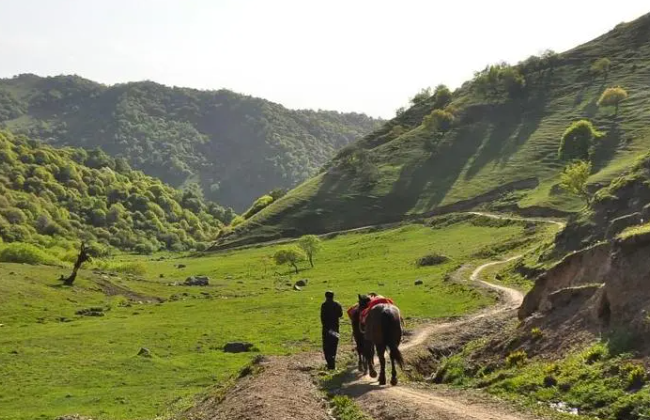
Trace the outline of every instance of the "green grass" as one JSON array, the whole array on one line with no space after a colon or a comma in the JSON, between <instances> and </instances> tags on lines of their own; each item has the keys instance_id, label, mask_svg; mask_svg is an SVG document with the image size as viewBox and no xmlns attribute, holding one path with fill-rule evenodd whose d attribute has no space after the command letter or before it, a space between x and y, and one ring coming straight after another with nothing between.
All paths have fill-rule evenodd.
<instances>
[{"instance_id":1,"label":"green grass","mask_svg":"<svg viewBox=\"0 0 650 420\"><path fill-rule=\"evenodd\" d=\"M359 145L367 150L369 164L361 174L349 172L335 165L292 191L283 199L263 211L239 229L239 240L249 241L276 236L312 232L323 232L402 220L405 216L421 214L487 193L507 183L536 178L540 186L525 191L519 201L521 207L541 206L574 212L584 207L580 201L558 190L559 175L565 164L557 158L561 134L573 121L585 118L591 120L598 129L607 133L596 145L591 183L606 183L625 171L636 158L650 147L650 109L647 105L647 74L649 65L650 44L635 42L650 24L647 16L642 20L619 27L616 31L560 55L559 64L553 69L527 75L528 97L520 100L486 100L467 88L462 88L454 94L454 104L460 108L456 126L440 140L421 126L422 118L431 112L431 104L418 104L390 122L386 127L364 138ZM614 119L611 109L598 108L595 103L604 89L616 85L624 86L631 96L622 105L618 116ZM600 57L609 57L613 65L606 81L589 75L592 62ZM395 138L385 135L396 123L406 127L406 132ZM364 176L373 179L365 183Z\"/></svg>"},{"instance_id":2,"label":"green grass","mask_svg":"<svg viewBox=\"0 0 650 420\"><path fill-rule=\"evenodd\" d=\"M334 414L338 420L372 420L371 418L363 413L352 399L346 396L339 395L332 398L331 402L334 409Z\"/></svg>"},{"instance_id":3,"label":"green grass","mask_svg":"<svg viewBox=\"0 0 650 420\"><path fill-rule=\"evenodd\" d=\"M161 254L166 258L122 255L112 264L145 266L144 276L121 273L112 276L83 269L74 287L60 287L59 275L69 273L69 268L0 263L0 324L0 364L3 373L0 383L0 419L50 418L67 413L78 413L101 419L147 419L188 406L196 396L213 386L224 384L257 354L286 354L318 348L320 332L318 309L326 289L332 289L345 307L355 302L357 293L375 291L392 297L399 305L410 326L419 319L454 316L473 311L494 303L494 297L468 285L444 281L444 276L487 246L511 241L524 233L521 223L500 227L478 226L465 222L435 229L413 224L386 231L341 235L325 242L312 270L305 263L296 277L288 267L275 267L268 258L278 246L272 246L178 258L173 254ZM260 351L248 354L225 354L220 349L227 341L248 340ZM415 259L431 253L443 253L451 259L440 265L416 268ZM182 282L188 275L206 274L212 279L209 288L169 285ZM75 312L92 307L103 308L104 317L81 317ZM299 278L309 278L309 284L300 292L291 291L291 284ZM342 343L351 340L346 319L342 328ZM152 351L152 359L136 356L142 346ZM146 303L150 295L169 299L162 304ZM413 283L419 278L425 283L419 287Z\"/></svg>"}]
</instances>

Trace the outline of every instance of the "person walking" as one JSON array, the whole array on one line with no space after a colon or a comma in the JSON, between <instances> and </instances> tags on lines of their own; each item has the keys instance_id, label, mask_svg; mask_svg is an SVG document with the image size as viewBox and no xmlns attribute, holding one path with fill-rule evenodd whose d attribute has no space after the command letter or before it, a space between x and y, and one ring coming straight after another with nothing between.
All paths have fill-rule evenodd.
<instances>
[{"instance_id":1,"label":"person walking","mask_svg":"<svg viewBox=\"0 0 650 420\"><path fill-rule=\"evenodd\" d=\"M322 303L321 308L322 340L324 356L329 370L333 370L336 366L336 356L339 339L339 320L343 314L342 308L340 304L334 300L334 293L328 290L325 294L325 302Z\"/></svg>"}]
</instances>

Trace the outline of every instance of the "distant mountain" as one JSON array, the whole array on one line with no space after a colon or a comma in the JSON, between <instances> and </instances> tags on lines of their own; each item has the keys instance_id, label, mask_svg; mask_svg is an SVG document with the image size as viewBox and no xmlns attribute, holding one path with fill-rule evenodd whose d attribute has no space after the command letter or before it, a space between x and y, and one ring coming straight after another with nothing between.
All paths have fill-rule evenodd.
<instances>
[{"instance_id":1,"label":"distant mountain","mask_svg":"<svg viewBox=\"0 0 650 420\"><path fill-rule=\"evenodd\" d=\"M175 250L200 249L216 237L220 229L232 219L233 212L213 203L205 202L197 191L180 191L140 172L131 169L123 158L114 159L99 151L69 148L57 149L26 138L0 131L0 242L29 242L49 247L65 247L82 240L88 243L147 253L163 249Z\"/></svg>"},{"instance_id":2,"label":"distant mountain","mask_svg":"<svg viewBox=\"0 0 650 420\"><path fill-rule=\"evenodd\" d=\"M67 145L89 149L100 148L114 157L124 157L134 167L177 187L194 182L199 183L206 197L242 211L256 198L272 189L292 187L311 176L341 148L378 127L381 122L362 114L325 111L291 110L266 100L237 94L227 90L205 91L165 86L151 82L139 82L107 86L75 76L39 77L28 73L9 79L0 79L0 124L15 133L22 133L55 145Z\"/></svg>"},{"instance_id":3,"label":"distant mountain","mask_svg":"<svg viewBox=\"0 0 650 420\"><path fill-rule=\"evenodd\" d=\"M500 63L486 67L453 93L441 86L435 92L423 91L413 99L413 105L358 142L340 151L324 170L237 228L230 236L222 238L221 245L227 246L311 232L325 232L402 220L406 218L470 208L481 203L500 201L511 209L518 207L534 213L546 209L578 211L582 203L558 189L560 174L570 160L579 157L591 160L593 169L589 181L593 190L619 175L650 148L650 14L631 22L622 24L601 37L564 53L547 52L514 65ZM574 122L582 119L590 121L603 135L575 156L559 157L560 141L566 129ZM599 99L608 87L623 87L629 96L618 107L599 105ZM584 146L570 143L577 150Z\"/></svg>"}]
</instances>

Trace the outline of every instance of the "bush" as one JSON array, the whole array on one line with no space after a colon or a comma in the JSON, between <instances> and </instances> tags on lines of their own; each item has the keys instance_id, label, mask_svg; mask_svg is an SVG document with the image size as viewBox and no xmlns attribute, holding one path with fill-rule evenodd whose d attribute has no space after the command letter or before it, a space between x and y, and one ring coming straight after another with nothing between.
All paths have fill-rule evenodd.
<instances>
[{"instance_id":1,"label":"bush","mask_svg":"<svg viewBox=\"0 0 650 420\"><path fill-rule=\"evenodd\" d=\"M152 244L148 243L139 243L141 244L137 244L134 248L134 251L138 254L145 255L149 255L155 252L157 250L156 249Z\"/></svg>"},{"instance_id":2,"label":"bush","mask_svg":"<svg viewBox=\"0 0 650 420\"><path fill-rule=\"evenodd\" d=\"M543 334L540 328L536 327L535 327L531 329L531 337L533 340L537 340L542 338L543 336Z\"/></svg>"},{"instance_id":3,"label":"bush","mask_svg":"<svg viewBox=\"0 0 650 420\"><path fill-rule=\"evenodd\" d=\"M566 129L561 138L561 142L558 152L559 158L569 160L577 159L588 160L592 152L593 145L593 141L603 136L603 133L595 129L592 123L587 120L580 120L573 123Z\"/></svg>"},{"instance_id":4,"label":"bush","mask_svg":"<svg viewBox=\"0 0 650 420\"><path fill-rule=\"evenodd\" d=\"M416 261L416 266L421 267L426 266L430 266L442 264L450 260L448 257L441 254L434 253L418 258Z\"/></svg>"},{"instance_id":5,"label":"bush","mask_svg":"<svg viewBox=\"0 0 650 420\"><path fill-rule=\"evenodd\" d=\"M275 199L270 195L265 195L258 198L252 205L242 216L244 219L248 219L262 210L272 203Z\"/></svg>"},{"instance_id":6,"label":"bush","mask_svg":"<svg viewBox=\"0 0 650 420\"><path fill-rule=\"evenodd\" d=\"M523 350L519 350L509 354L506 358L506 367L517 367L521 366L526 363L527 359L527 353Z\"/></svg>"},{"instance_id":7,"label":"bush","mask_svg":"<svg viewBox=\"0 0 650 420\"><path fill-rule=\"evenodd\" d=\"M644 366L639 364L629 363L625 363L621 368L621 372L624 376L626 383L628 389L639 389L645 384L647 375Z\"/></svg>"},{"instance_id":8,"label":"bush","mask_svg":"<svg viewBox=\"0 0 650 420\"><path fill-rule=\"evenodd\" d=\"M619 86L607 88L602 94L597 103L598 106L611 106L615 107L615 115L618 115L618 110L620 103L624 101L628 98L628 94L626 90Z\"/></svg>"},{"instance_id":9,"label":"bush","mask_svg":"<svg viewBox=\"0 0 650 420\"><path fill-rule=\"evenodd\" d=\"M423 125L428 129L433 131L445 133L450 130L454 120L453 114L447 111L438 109L434 109L432 112L423 119Z\"/></svg>"},{"instance_id":10,"label":"bush","mask_svg":"<svg viewBox=\"0 0 650 420\"><path fill-rule=\"evenodd\" d=\"M12 243L5 246L0 252L0 262L21 263L35 265L39 264L48 265L60 265L62 262L42 249L30 244L20 243Z\"/></svg>"}]
</instances>

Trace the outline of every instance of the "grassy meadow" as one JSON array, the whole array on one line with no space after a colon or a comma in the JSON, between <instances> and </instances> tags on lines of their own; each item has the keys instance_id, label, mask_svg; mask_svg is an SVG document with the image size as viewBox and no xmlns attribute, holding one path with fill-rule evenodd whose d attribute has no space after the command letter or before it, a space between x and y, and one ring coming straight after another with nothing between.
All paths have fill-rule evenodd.
<instances>
[{"instance_id":1,"label":"grassy meadow","mask_svg":"<svg viewBox=\"0 0 650 420\"><path fill-rule=\"evenodd\" d=\"M190 405L198 394L225 384L257 354L289 354L319 347L320 327L318 313L324 290L332 288L345 308L355 302L357 293L373 291L393 297L412 327L420 319L461 315L494 303L495 296L467 284L445 281L445 276L464 263L483 261L486 249L518 241L522 236L543 237L551 231L545 225L533 230L518 222L499 227L479 222L480 217L444 227L433 228L422 225L409 225L379 232L346 234L325 241L312 269L304 262L297 276L290 267L276 266L269 257L281 244L195 256L161 255L150 257L123 255L103 266L117 272L83 270L74 287L60 287L58 276L69 273L68 267L0 263L0 420L50 419L63 414L77 413L99 419L148 419L167 415ZM435 251L451 258L448 262L435 266L416 268L415 259ZM221 351L225 342L247 340L256 346L252 353L228 354ZM191 287L179 285L188 275L207 275L211 279L209 287ZM102 308L104 316L79 316L76 311L93 307ZM342 344L351 341L346 320L342 329ZM292 290L294 281L309 279L302 291ZM137 356L141 346L150 350L152 357Z\"/></svg>"}]
</instances>

